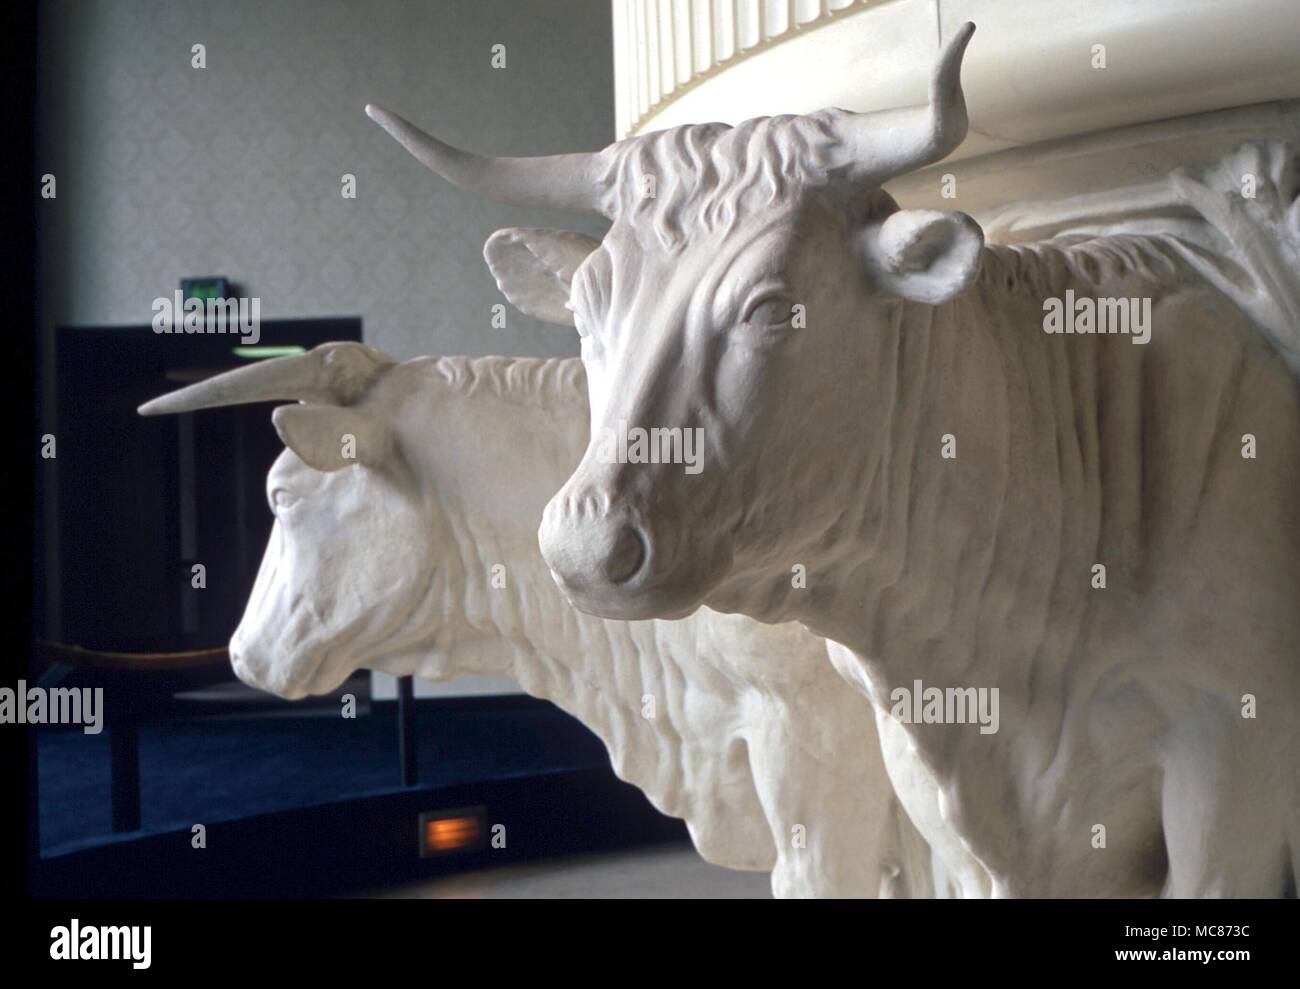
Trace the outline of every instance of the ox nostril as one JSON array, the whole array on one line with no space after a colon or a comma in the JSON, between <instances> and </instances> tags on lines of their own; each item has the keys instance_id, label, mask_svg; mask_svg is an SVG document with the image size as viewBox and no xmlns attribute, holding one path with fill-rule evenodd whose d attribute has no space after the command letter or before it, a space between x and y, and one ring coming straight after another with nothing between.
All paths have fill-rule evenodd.
<instances>
[{"instance_id":1,"label":"ox nostril","mask_svg":"<svg viewBox=\"0 0 1300 989\"><path fill-rule=\"evenodd\" d=\"M619 517L573 510L578 506L591 502L584 492L554 500L546 509L538 533L539 548L554 577L566 593L594 593L628 582L648 567L653 554L653 545L638 525L626 516Z\"/></svg>"},{"instance_id":2,"label":"ox nostril","mask_svg":"<svg viewBox=\"0 0 1300 989\"><path fill-rule=\"evenodd\" d=\"M618 531L604 564L604 576L610 582L616 584L625 582L639 571L646 557L645 546L641 536L633 526L625 525Z\"/></svg>"}]
</instances>

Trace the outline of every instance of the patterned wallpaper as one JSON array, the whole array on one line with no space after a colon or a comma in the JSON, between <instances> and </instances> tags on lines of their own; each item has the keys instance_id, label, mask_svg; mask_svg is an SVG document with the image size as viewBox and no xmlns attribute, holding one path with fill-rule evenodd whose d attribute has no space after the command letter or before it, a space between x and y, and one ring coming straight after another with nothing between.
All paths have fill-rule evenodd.
<instances>
[{"instance_id":1,"label":"patterned wallpaper","mask_svg":"<svg viewBox=\"0 0 1300 989\"><path fill-rule=\"evenodd\" d=\"M42 201L39 226L43 325L148 322L152 299L172 293L183 275L227 274L245 294L261 297L262 317L360 314L366 339L402 358L424 353L574 355L578 348L571 331L544 326L510 309L506 328L491 327L491 307L502 300L480 256L484 240L499 226L561 225L598 234L600 221L499 206L451 189L414 161L363 114L366 101L381 103L457 144L490 153L539 154L600 147L613 139L613 94L608 0L57 0L42 6L38 172L57 176L57 200ZM357 199L341 197L343 173L356 175ZM191 67L193 44L205 45L207 68ZM505 45L505 68L491 66L493 45Z\"/></svg>"}]
</instances>

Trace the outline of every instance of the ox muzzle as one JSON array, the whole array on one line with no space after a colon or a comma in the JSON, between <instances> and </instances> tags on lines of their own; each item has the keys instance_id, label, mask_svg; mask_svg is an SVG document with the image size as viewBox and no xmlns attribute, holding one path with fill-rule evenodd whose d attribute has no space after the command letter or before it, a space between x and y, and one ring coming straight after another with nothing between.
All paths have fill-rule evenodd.
<instances>
[{"instance_id":1,"label":"ox muzzle","mask_svg":"<svg viewBox=\"0 0 1300 989\"><path fill-rule=\"evenodd\" d=\"M595 616L621 620L686 617L700 604L704 588L695 577L695 562L709 554L682 554L678 552L683 523L680 513L648 510L651 505L663 507L670 500L626 492L629 479L652 486L667 480L660 471L645 472L645 466L627 466L614 471L580 469L546 507L538 534L539 547L556 583L575 608Z\"/></svg>"}]
</instances>

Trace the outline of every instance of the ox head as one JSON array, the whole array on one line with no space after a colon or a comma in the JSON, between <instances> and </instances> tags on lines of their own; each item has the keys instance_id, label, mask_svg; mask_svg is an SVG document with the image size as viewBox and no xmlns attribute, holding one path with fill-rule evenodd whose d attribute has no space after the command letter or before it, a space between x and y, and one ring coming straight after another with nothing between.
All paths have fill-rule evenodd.
<instances>
[{"instance_id":1,"label":"ox head","mask_svg":"<svg viewBox=\"0 0 1300 989\"><path fill-rule=\"evenodd\" d=\"M406 462L382 388L395 360L357 343L333 343L304 354L277 358L222 374L145 403L139 413L152 415L279 399L299 402L275 408L272 423L286 447L267 475L267 497L276 521L247 609L229 645L236 675L251 685L291 698L331 691L371 658L401 653L406 646L392 636L414 626L409 618L429 594L432 544L437 540Z\"/></svg>"},{"instance_id":2,"label":"ox head","mask_svg":"<svg viewBox=\"0 0 1300 989\"><path fill-rule=\"evenodd\" d=\"M966 23L946 44L933 71L927 105L863 114L834 110L726 124L691 125L625 140L596 153L533 158L484 158L454 149L377 106L366 111L419 160L454 184L511 202L600 213L613 222L603 240L550 229L506 229L489 238L484 253L503 293L523 312L577 328L590 392L591 440L584 459L547 508L538 538L556 580L579 609L614 618L680 617L702 604L780 619L776 574L788 589L792 562L834 540L846 484L868 483L872 465L847 462L843 451L862 448L887 429L891 365L903 308L943 304L969 287L979 273L983 239L979 226L963 213L901 209L881 187L890 178L944 158L965 138L968 120L960 82L960 61L975 26Z\"/></svg>"}]
</instances>

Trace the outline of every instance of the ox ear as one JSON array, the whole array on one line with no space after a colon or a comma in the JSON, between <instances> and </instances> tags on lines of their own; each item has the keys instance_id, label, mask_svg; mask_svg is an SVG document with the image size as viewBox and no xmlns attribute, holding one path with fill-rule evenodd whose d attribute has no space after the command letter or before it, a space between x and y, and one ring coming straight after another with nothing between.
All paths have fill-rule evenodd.
<instances>
[{"instance_id":1,"label":"ox ear","mask_svg":"<svg viewBox=\"0 0 1300 989\"><path fill-rule=\"evenodd\" d=\"M979 274L984 235L976 221L962 212L910 209L893 212L882 222L869 224L862 233L863 259L877 287L900 298L935 305L948 301L968 288Z\"/></svg>"},{"instance_id":2,"label":"ox ear","mask_svg":"<svg viewBox=\"0 0 1300 989\"><path fill-rule=\"evenodd\" d=\"M382 464L392 453L392 441L390 435L374 418L354 409L312 404L278 406L272 414L273 424L282 441L307 465L319 471L332 472L359 463L374 467Z\"/></svg>"},{"instance_id":3,"label":"ox ear","mask_svg":"<svg viewBox=\"0 0 1300 989\"><path fill-rule=\"evenodd\" d=\"M600 243L589 236L569 231L534 228L506 228L495 232L485 243L484 256L501 292L519 310L544 321L561 325L574 326L573 313L567 308L571 280L575 271Z\"/></svg>"}]
</instances>

